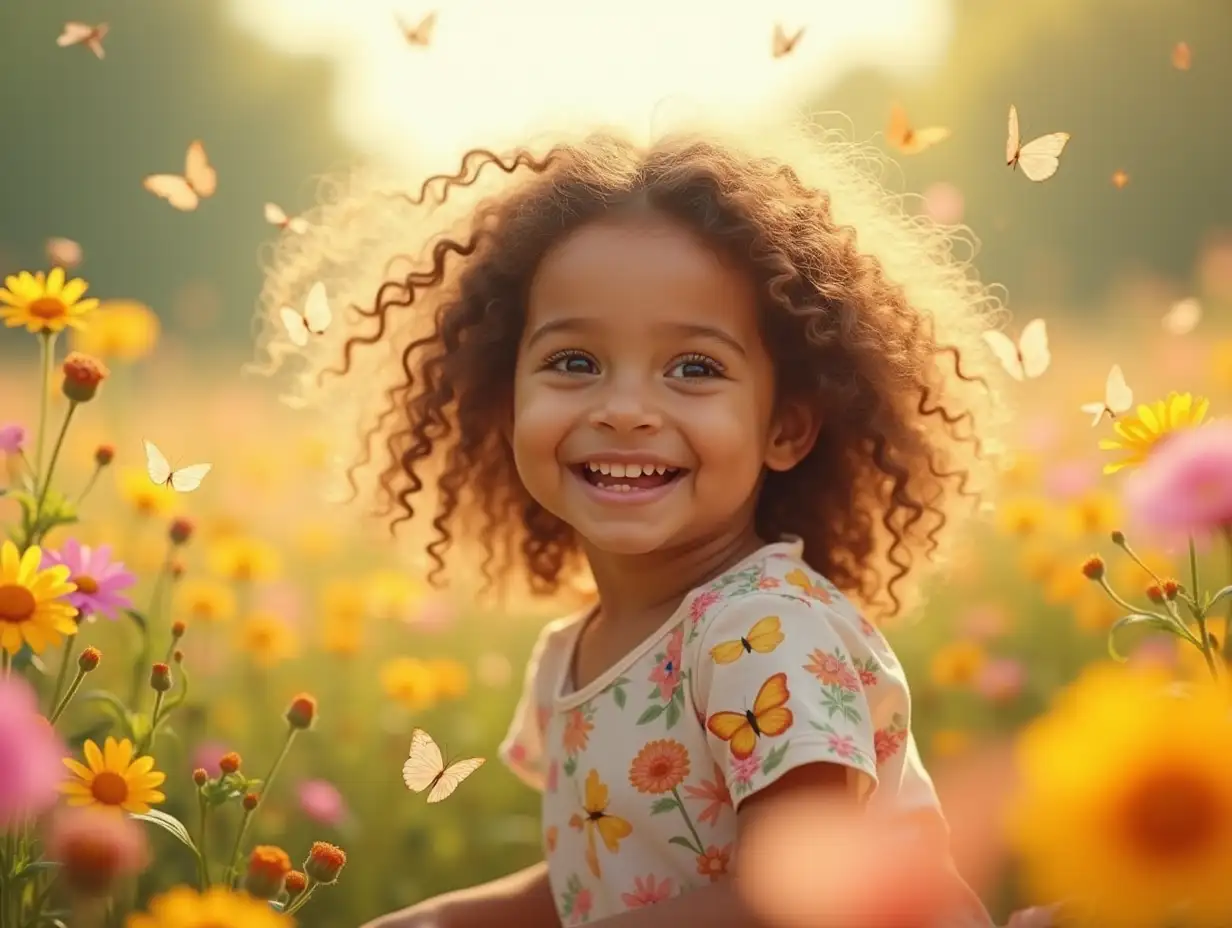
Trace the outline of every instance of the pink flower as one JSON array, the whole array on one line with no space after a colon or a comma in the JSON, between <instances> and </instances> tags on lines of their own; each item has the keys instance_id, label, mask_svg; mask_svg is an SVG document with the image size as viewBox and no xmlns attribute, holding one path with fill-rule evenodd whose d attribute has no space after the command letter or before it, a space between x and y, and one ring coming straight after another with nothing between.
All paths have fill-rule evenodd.
<instances>
[{"instance_id":1,"label":"pink flower","mask_svg":"<svg viewBox=\"0 0 1232 928\"><path fill-rule=\"evenodd\" d=\"M828 749L837 756L844 759L849 759L855 756L856 752L856 745L852 736L848 735L827 734Z\"/></svg>"},{"instance_id":2,"label":"pink flower","mask_svg":"<svg viewBox=\"0 0 1232 928\"><path fill-rule=\"evenodd\" d=\"M694 598L689 607L689 616L691 623L696 624L704 617L708 609L721 599L721 593L716 590L708 590Z\"/></svg>"},{"instance_id":3,"label":"pink flower","mask_svg":"<svg viewBox=\"0 0 1232 928\"><path fill-rule=\"evenodd\" d=\"M149 857L145 830L127 816L118 816L97 808L86 807L62 810L53 819L46 838L47 858L62 863L67 884L75 892L89 896L105 896L118 878L139 873L148 865Z\"/></svg>"},{"instance_id":4,"label":"pink flower","mask_svg":"<svg viewBox=\"0 0 1232 928\"><path fill-rule=\"evenodd\" d=\"M1147 462L1126 481L1124 490L1127 507L1138 524L1165 534L1204 535L1232 525L1232 421L1217 421L1200 428L1182 430L1170 436L1153 451Z\"/></svg>"},{"instance_id":5,"label":"pink flower","mask_svg":"<svg viewBox=\"0 0 1232 928\"><path fill-rule=\"evenodd\" d=\"M427 597L417 604L405 620L407 624L421 631L438 632L447 629L456 619L458 612L456 604L449 598L437 595Z\"/></svg>"},{"instance_id":6,"label":"pink flower","mask_svg":"<svg viewBox=\"0 0 1232 928\"><path fill-rule=\"evenodd\" d=\"M896 754L900 747L907 741L908 731L904 728L889 728L877 730L874 734L874 747L877 765L883 764Z\"/></svg>"},{"instance_id":7,"label":"pink flower","mask_svg":"<svg viewBox=\"0 0 1232 928\"><path fill-rule=\"evenodd\" d=\"M683 639L683 628L677 627L671 634L666 647L666 653L663 659L651 672L649 676L650 681L657 684L659 688L659 698L665 702L670 700L680 680Z\"/></svg>"},{"instance_id":8,"label":"pink flower","mask_svg":"<svg viewBox=\"0 0 1232 928\"><path fill-rule=\"evenodd\" d=\"M103 545L96 548L80 544L76 539L69 538L58 551L45 550L42 565L43 569L58 565L69 567L71 581L77 585L77 590L64 597L84 616L101 615L115 620L118 610L132 607L131 601L121 592L135 585L136 577L119 562L111 560L111 546Z\"/></svg>"},{"instance_id":9,"label":"pink flower","mask_svg":"<svg viewBox=\"0 0 1232 928\"><path fill-rule=\"evenodd\" d=\"M742 759L733 758L731 763L733 781L742 784L748 784L751 780L760 770L762 761L759 752L755 752L754 754Z\"/></svg>"},{"instance_id":10,"label":"pink flower","mask_svg":"<svg viewBox=\"0 0 1232 928\"><path fill-rule=\"evenodd\" d=\"M651 874L644 878L635 876L633 892L622 893L621 898L627 908L637 908L652 905L667 899L673 894L672 880L665 876L661 882L656 882L655 875Z\"/></svg>"},{"instance_id":11,"label":"pink flower","mask_svg":"<svg viewBox=\"0 0 1232 928\"><path fill-rule=\"evenodd\" d=\"M1025 681L1025 668L1021 662L1012 658L998 658L987 662L975 680L975 689L987 699L998 702L1006 702L1013 699L1021 692Z\"/></svg>"},{"instance_id":12,"label":"pink flower","mask_svg":"<svg viewBox=\"0 0 1232 928\"><path fill-rule=\"evenodd\" d=\"M961 627L967 636L981 641L985 641L1002 635L1008 627L1008 617L1006 611L1001 605L993 603L983 603L975 606L970 609L961 621Z\"/></svg>"},{"instance_id":13,"label":"pink flower","mask_svg":"<svg viewBox=\"0 0 1232 928\"><path fill-rule=\"evenodd\" d=\"M54 806L63 772L62 758L68 753L47 719L39 713L35 693L23 679L0 680L0 831L19 816L39 814Z\"/></svg>"},{"instance_id":14,"label":"pink flower","mask_svg":"<svg viewBox=\"0 0 1232 928\"><path fill-rule=\"evenodd\" d=\"M325 779L313 779L300 782L298 789L298 800L301 810L309 819L324 825L335 827L342 823L347 816L346 802L336 787Z\"/></svg>"},{"instance_id":15,"label":"pink flower","mask_svg":"<svg viewBox=\"0 0 1232 928\"><path fill-rule=\"evenodd\" d=\"M559 775L559 764L557 760L553 759L550 764L547 773L545 781L545 790L550 793L555 793L558 787Z\"/></svg>"},{"instance_id":16,"label":"pink flower","mask_svg":"<svg viewBox=\"0 0 1232 928\"><path fill-rule=\"evenodd\" d=\"M580 922L586 919L589 915L593 907L593 896L589 888L584 887L578 891L574 898L572 917L574 922Z\"/></svg>"},{"instance_id":17,"label":"pink flower","mask_svg":"<svg viewBox=\"0 0 1232 928\"><path fill-rule=\"evenodd\" d=\"M211 776L216 775L219 770L220 759L231 750L228 746L218 742L208 741L198 745L193 752L192 757L191 769L205 769Z\"/></svg>"},{"instance_id":18,"label":"pink flower","mask_svg":"<svg viewBox=\"0 0 1232 928\"><path fill-rule=\"evenodd\" d=\"M21 452L26 439L26 431L23 426L14 423L0 426L0 453L11 454L17 454Z\"/></svg>"}]
</instances>

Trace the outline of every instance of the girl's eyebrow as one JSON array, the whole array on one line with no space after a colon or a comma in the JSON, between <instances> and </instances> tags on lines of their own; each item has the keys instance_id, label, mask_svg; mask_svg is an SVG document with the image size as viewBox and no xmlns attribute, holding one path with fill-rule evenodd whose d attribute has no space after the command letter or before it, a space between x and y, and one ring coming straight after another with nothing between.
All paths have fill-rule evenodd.
<instances>
[{"instance_id":1,"label":"girl's eyebrow","mask_svg":"<svg viewBox=\"0 0 1232 928\"><path fill-rule=\"evenodd\" d=\"M670 322L659 323L657 327L679 335L711 338L724 344L743 357L748 356L744 346L732 335L720 328L700 323ZM546 321L536 327L526 340L526 349L530 348L539 340L553 333L574 331L581 332L595 329L599 324L596 320L579 317L565 317Z\"/></svg>"}]
</instances>

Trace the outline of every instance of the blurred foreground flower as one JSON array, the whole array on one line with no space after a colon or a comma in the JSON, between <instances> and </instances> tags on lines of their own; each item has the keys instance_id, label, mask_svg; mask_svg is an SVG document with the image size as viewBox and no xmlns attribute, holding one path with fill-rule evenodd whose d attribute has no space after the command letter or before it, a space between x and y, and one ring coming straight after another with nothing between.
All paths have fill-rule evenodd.
<instances>
[{"instance_id":1,"label":"blurred foreground flower","mask_svg":"<svg viewBox=\"0 0 1232 928\"><path fill-rule=\"evenodd\" d=\"M76 609L63 598L77 589L69 580L69 569L63 565L41 569L42 552L38 546L31 546L21 555L15 543L6 540L0 547L0 648L8 655L16 654L25 643L37 654L77 631Z\"/></svg>"},{"instance_id":2,"label":"blurred foreground flower","mask_svg":"<svg viewBox=\"0 0 1232 928\"><path fill-rule=\"evenodd\" d=\"M1218 421L1200 429L1176 436L1153 454L1149 462L1127 482L1125 488L1126 500L1136 520L1145 527L1165 534L1204 535L1232 527L1232 421Z\"/></svg>"},{"instance_id":3,"label":"blurred foreground flower","mask_svg":"<svg viewBox=\"0 0 1232 928\"><path fill-rule=\"evenodd\" d=\"M345 820L347 813L345 801L335 785L326 780L320 779L314 779L301 782L298 788L298 799L300 808L306 817L315 822L332 827L338 826Z\"/></svg>"},{"instance_id":4,"label":"blurred foreground flower","mask_svg":"<svg viewBox=\"0 0 1232 928\"><path fill-rule=\"evenodd\" d=\"M23 679L9 678L0 681L0 832L20 815L40 814L55 804L59 781L64 778L60 760L65 753L64 746L46 718L39 713L35 693Z\"/></svg>"},{"instance_id":5,"label":"blurred foreground flower","mask_svg":"<svg viewBox=\"0 0 1232 928\"><path fill-rule=\"evenodd\" d=\"M26 429L19 424L6 424L0 427L0 453L9 454L18 454L22 452L26 438Z\"/></svg>"},{"instance_id":6,"label":"blurred foreground flower","mask_svg":"<svg viewBox=\"0 0 1232 928\"><path fill-rule=\"evenodd\" d=\"M261 540L240 535L229 535L214 542L209 553L210 566L217 576L235 582L256 582L272 579L277 576L281 565L278 551L271 545Z\"/></svg>"},{"instance_id":7,"label":"blurred foreground flower","mask_svg":"<svg viewBox=\"0 0 1232 928\"><path fill-rule=\"evenodd\" d=\"M259 611L251 614L243 621L239 637L241 649L247 653L259 667L270 668L295 656L297 652L297 637L287 622L273 612Z\"/></svg>"},{"instance_id":8,"label":"blurred foreground flower","mask_svg":"<svg viewBox=\"0 0 1232 928\"><path fill-rule=\"evenodd\" d=\"M133 743L127 739L118 740L108 736L101 750L93 740L86 740L83 749L86 766L71 758L64 758L64 763L75 777L61 786L70 806L92 806L138 814L149 813L151 806L165 801L165 795L156 788L165 781L165 774L154 769L154 758L149 756L134 757L135 752Z\"/></svg>"},{"instance_id":9,"label":"blurred foreground flower","mask_svg":"<svg viewBox=\"0 0 1232 928\"><path fill-rule=\"evenodd\" d=\"M112 559L110 545L101 545L95 548L81 544L74 538L70 538L56 551L44 551L43 567L65 566L69 571L69 581L76 585L76 590L66 595L65 600L77 609L83 617L98 615L115 619L119 610L131 608L131 601L121 592L137 583L135 575L125 569L123 564Z\"/></svg>"},{"instance_id":10,"label":"blurred foreground flower","mask_svg":"<svg viewBox=\"0 0 1232 928\"><path fill-rule=\"evenodd\" d=\"M67 281L63 267L55 267L49 273L24 271L6 278L4 288L0 290L0 317L7 327L25 326L30 333L58 333L66 327L81 328L84 324L84 316L99 305L97 299L81 299L88 288L87 282L80 278Z\"/></svg>"},{"instance_id":11,"label":"blurred foreground flower","mask_svg":"<svg viewBox=\"0 0 1232 928\"><path fill-rule=\"evenodd\" d=\"M142 516L160 516L171 512L178 504L177 493L168 486L153 483L144 469L130 467L119 470L117 476L119 490L122 498Z\"/></svg>"},{"instance_id":12,"label":"blurred foreground flower","mask_svg":"<svg viewBox=\"0 0 1232 928\"><path fill-rule=\"evenodd\" d=\"M106 359L112 359L123 362L133 362L148 356L157 344L160 328L158 317L150 308L139 302L130 300L109 300L104 302L92 313L86 326L73 333L72 348Z\"/></svg>"},{"instance_id":13,"label":"blurred foreground flower","mask_svg":"<svg viewBox=\"0 0 1232 928\"><path fill-rule=\"evenodd\" d=\"M130 818L111 815L97 809L84 808L63 810L54 817L47 838L47 858L62 864L65 880L70 890L76 894L92 897L106 896L118 879L141 872L148 864L148 847L143 829Z\"/></svg>"},{"instance_id":14,"label":"blurred foreground flower","mask_svg":"<svg viewBox=\"0 0 1232 928\"><path fill-rule=\"evenodd\" d=\"M401 657L384 662L379 671L381 685L387 697L408 709L416 709L427 708L435 702L437 694L434 675L426 663L415 658Z\"/></svg>"},{"instance_id":15,"label":"blurred foreground flower","mask_svg":"<svg viewBox=\"0 0 1232 928\"><path fill-rule=\"evenodd\" d=\"M284 850L276 846L261 845L254 848L250 854L244 881L244 889L257 898L269 900L275 899L282 891L285 879L292 869L290 858Z\"/></svg>"},{"instance_id":16,"label":"blurred foreground flower","mask_svg":"<svg viewBox=\"0 0 1232 928\"><path fill-rule=\"evenodd\" d=\"M210 622L225 621L234 617L236 611L237 601L234 591L225 583L212 579L190 577L185 579L177 588L175 597L176 609L195 621Z\"/></svg>"},{"instance_id":17,"label":"blurred foreground flower","mask_svg":"<svg viewBox=\"0 0 1232 928\"><path fill-rule=\"evenodd\" d=\"M1010 837L1021 855L1031 898L1071 900L1080 925L1152 928L1167 923L1221 927L1232 922L1232 808L1232 781L1225 766L1232 755L1232 720L1226 688L1200 684L1182 699L1168 693L1166 674L1100 666L1091 669L1057 701L1053 709L1027 729L1019 743L1020 783L1010 806ZM1174 921L1183 904L1184 917Z\"/></svg>"},{"instance_id":18,"label":"blurred foreground flower","mask_svg":"<svg viewBox=\"0 0 1232 928\"><path fill-rule=\"evenodd\" d=\"M1121 417L1114 424L1115 439L1102 439L1098 444L1101 450L1126 452L1128 456L1104 466L1104 473L1109 474L1142 465L1161 440L1179 431L1202 425L1209 409L1209 399L1188 394L1170 393L1166 399L1138 407L1136 416Z\"/></svg>"},{"instance_id":19,"label":"blurred foreground flower","mask_svg":"<svg viewBox=\"0 0 1232 928\"><path fill-rule=\"evenodd\" d=\"M148 913L129 915L125 928L291 928L294 923L291 918L273 910L268 903L222 887L214 887L200 894L194 890L180 886L150 901Z\"/></svg>"}]
</instances>

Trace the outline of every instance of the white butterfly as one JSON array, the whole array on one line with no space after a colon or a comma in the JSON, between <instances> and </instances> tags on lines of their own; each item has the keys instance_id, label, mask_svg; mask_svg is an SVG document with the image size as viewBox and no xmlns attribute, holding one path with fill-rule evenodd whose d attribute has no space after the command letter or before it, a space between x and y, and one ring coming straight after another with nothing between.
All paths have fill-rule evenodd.
<instances>
[{"instance_id":1,"label":"white butterfly","mask_svg":"<svg viewBox=\"0 0 1232 928\"><path fill-rule=\"evenodd\" d=\"M146 454L148 475L153 483L170 487L179 492L190 492L198 488L204 478L211 469L212 465L207 463L191 465L174 471L167 458L151 441L143 439L143 443Z\"/></svg>"},{"instance_id":2,"label":"white butterfly","mask_svg":"<svg viewBox=\"0 0 1232 928\"><path fill-rule=\"evenodd\" d=\"M1010 337L999 331L984 332L984 339L1008 374L1017 381L1041 377L1046 372L1051 361L1045 320L1038 318L1025 324L1017 345Z\"/></svg>"},{"instance_id":3,"label":"white butterfly","mask_svg":"<svg viewBox=\"0 0 1232 928\"><path fill-rule=\"evenodd\" d=\"M76 45L84 45L100 60L105 57L103 42L110 28L106 22L95 25L72 21L66 23L61 34L57 39L57 45L61 47L68 47Z\"/></svg>"},{"instance_id":4,"label":"white butterfly","mask_svg":"<svg viewBox=\"0 0 1232 928\"><path fill-rule=\"evenodd\" d=\"M176 209L183 211L194 211L202 199L212 197L217 189L217 173L210 163L202 141L196 140L187 149L184 175L160 174L147 176L142 183L146 190L165 200Z\"/></svg>"},{"instance_id":5,"label":"white butterfly","mask_svg":"<svg viewBox=\"0 0 1232 928\"><path fill-rule=\"evenodd\" d=\"M461 759L446 767L440 749L428 733L422 729L416 728L412 733L412 739L408 758L404 764L402 773L405 785L412 791L417 793L429 790L427 803L436 803L448 798L460 784L485 762L484 758Z\"/></svg>"},{"instance_id":6,"label":"white butterfly","mask_svg":"<svg viewBox=\"0 0 1232 928\"><path fill-rule=\"evenodd\" d=\"M1202 310L1201 305L1195 298L1187 298L1174 303L1163 317L1161 323L1165 331L1172 335L1180 336L1188 334L1196 328L1202 317Z\"/></svg>"},{"instance_id":7,"label":"white butterfly","mask_svg":"<svg viewBox=\"0 0 1232 928\"><path fill-rule=\"evenodd\" d=\"M1093 416L1092 427L1097 426L1102 420L1105 414L1115 419L1117 415L1127 412L1132 408L1133 394L1119 365L1113 365L1106 380L1105 397L1102 402L1087 403L1081 406L1081 411Z\"/></svg>"},{"instance_id":8,"label":"white butterfly","mask_svg":"<svg viewBox=\"0 0 1232 928\"><path fill-rule=\"evenodd\" d=\"M310 335L320 335L324 333L332 321L332 311L329 305L326 288L323 283L317 282L311 287L305 302L305 307L302 313L288 306L280 308L280 317L292 343L299 347L307 346Z\"/></svg>"},{"instance_id":9,"label":"white butterfly","mask_svg":"<svg viewBox=\"0 0 1232 928\"><path fill-rule=\"evenodd\" d=\"M297 216L289 216L279 205L267 201L264 205L264 217L266 221L282 230L291 232L295 234L302 234L308 230L309 224L304 218Z\"/></svg>"},{"instance_id":10,"label":"white butterfly","mask_svg":"<svg viewBox=\"0 0 1232 928\"><path fill-rule=\"evenodd\" d=\"M1059 159L1070 137L1069 133L1059 132L1038 137L1025 145L1021 145L1018 114L1015 106L1011 105L1009 110L1006 154L1007 166L1014 168L1021 168L1023 173L1029 180L1040 182L1052 177L1059 169Z\"/></svg>"}]
</instances>

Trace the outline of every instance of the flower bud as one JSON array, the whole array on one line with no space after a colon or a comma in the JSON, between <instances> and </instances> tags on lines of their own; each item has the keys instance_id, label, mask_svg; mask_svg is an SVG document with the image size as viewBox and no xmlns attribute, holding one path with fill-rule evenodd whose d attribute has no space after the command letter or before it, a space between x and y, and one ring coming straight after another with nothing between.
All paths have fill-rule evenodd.
<instances>
[{"instance_id":1,"label":"flower bud","mask_svg":"<svg viewBox=\"0 0 1232 928\"><path fill-rule=\"evenodd\" d=\"M1124 546L1125 542L1125 537L1122 531L1118 530L1114 530L1111 534L1112 543L1118 546Z\"/></svg>"},{"instance_id":2,"label":"flower bud","mask_svg":"<svg viewBox=\"0 0 1232 928\"><path fill-rule=\"evenodd\" d=\"M101 382L109 376L109 371L102 362L90 356L77 352L71 352L64 361L62 367L64 378L62 390L65 396L73 402L82 403L93 399Z\"/></svg>"},{"instance_id":3,"label":"flower bud","mask_svg":"<svg viewBox=\"0 0 1232 928\"><path fill-rule=\"evenodd\" d=\"M203 768L198 768L193 771L192 777L194 782L198 787L203 786L208 782L209 778L208 772Z\"/></svg>"},{"instance_id":4,"label":"flower bud","mask_svg":"<svg viewBox=\"0 0 1232 928\"><path fill-rule=\"evenodd\" d=\"M245 879L244 888L250 894L259 899L271 900L277 897L282 890L285 878L292 869L290 858L285 851L276 846L256 846L249 857Z\"/></svg>"},{"instance_id":5,"label":"flower bud","mask_svg":"<svg viewBox=\"0 0 1232 928\"><path fill-rule=\"evenodd\" d=\"M186 631L186 623L182 620L177 620L171 624L171 632L173 640L178 640L183 637Z\"/></svg>"},{"instance_id":6,"label":"flower bud","mask_svg":"<svg viewBox=\"0 0 1232 928\"><path fill-rule=\"evenodd\" d=\"M314 842L304 866L304 872L310 879L322 884L331 884L335 882L346 863L346 853L337 846L324 842Z\"/></svg>"},{"instance_id":7,"label":"flower bud","mask_svg":"<svg viewBox=\"0 0 1232 928\"><path fill-rule=\"evenodd\" d=\"M192 522L185 518L176 518L171 523L169 530L169 537L172 543L177 545L181 545L185 543L191 538L194 527Z\"/></svg>"},{"instance_id":8,"label":"flower bud","mask_svg":"<svg viewBox=\"0 0 1232 928\"><path fill-rule=\"evenodd\" d=\"M181 578L185 572L185 568L182 562L177 559L173 559L168 567L168 571L173 581Z\"/></svg>"},{"instance_id":9,"label":"flower bud","mask_svg":"<svg viewBox=\"0 0 1232 928\"><path fill-rule=\"evenodd\" d=\"M1181 587L1179 583L1173 579L1166 579L1163 584L1163 595L1169 600L1175 600L1179 594Z\"/></svg>"},{"instance_id":10,"label":"flower bud","mask_svg":"<svg viewBox=\"0 0 1232 928\"><path fill-rule=\"evenodd\" d=\"M115 447L109 444L101 444L95 449L94 456L95 465L100 468L105 467L113 461L115 456Z\"/></svg>"},{"instance_id":11,"label":"flower bud","mask_svg":"<svg viewBox=\"0 0 1232 928\"><path fill-rule=\"evenodd\" d=\"M89 646L84 649L79 656L78 661L79 667L82 672L90 672L97 668L101 660L101 652L97 647Z\"/></svg>"},{"instance_id":12,"label":"flower bud","mask_svg":"<svg viewBox=\"0 0 1232 928\"><path fill-rule=\"evenodd\" d=\"M255 810L259 804L260 800L259 794L254 792L249 792L242 798L242 805L245 811L251 812Z\"/></svg>"},{"instance_id":13,"label":"flower bud","mask_svg":"<svg viewBox=\"0 0 1232 928\"><path fill-rule=\"evenodd\" d=\"M1105 564L1102 558L1096 555L1088 558L1082 565L1082 572L1089 580L1099 580L1105 575Z\"/></svg>"},{"instance_id":14,"label":"flower bud","mask_svg":"<svg viewBox=\"0 0 1232 928\"><path fill-rule=\"evenodd\" d=\"M172 653L172 659L177 665L182 663L184 659L184 652L180 649L175 649Z\"/></svg>"},{"instance_id":15,"label":"flower bud","mask_svg":"<svg viewBox=\"0 0 1232 928\"><path fill-rule=\"evenodd\" d=\"M301 693L292 700L285 717L290 726L295 729L307 729L311 727L316 717L317 705L315 698L305 693Z\"/></svg>"},{"instance_id":16,"label":"flower bud","mask_svg":"<svg viewBox=\"0 0 1232 928\"><path fill-rule=\"evenodd\" d=\"M233 774L239 771L242 763L241 756L236 752L228 752L221 757L218 762L220 770L223 774Z\"/></svg>"},{"instance_id":17,"label":"flower bud","mask_svg":"<svg viewBox=\"0 0 1232 928\"><path fill-rule=\"evenodd\" d=\"M301 871L293 870L285 877L284 884L284 888L292 901L307 889L307 876Z\"/></svg>"},{"instance_id":18,"label":"flower bud","mask_svg":"<svg viewBox=\"0 0 1232 928\"><path fill-rule=\"evenodd\" d=\"M170 667L165 663L159 662L152 665L150 679L150 686L157 692L164 693L172 689L173 683Z\"/></svg>"},{"instance_id":19,"label":"flower bud","mask_svg":"<svg viewBox=\"0 0 1232 928\"><path fill-rule=\"evenodd\" d=\"M1145 591L1148 599L1152 602L1158 604L1163 604L1165 600L1164 592L1159 585L1153 584L1149 584Z\"/></svg>"}]
</instances>

